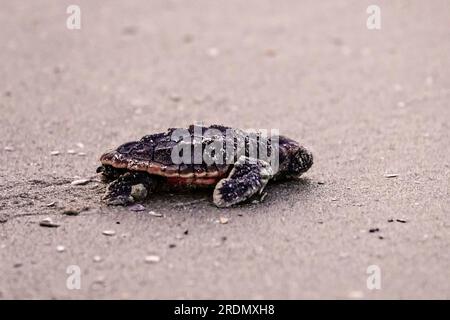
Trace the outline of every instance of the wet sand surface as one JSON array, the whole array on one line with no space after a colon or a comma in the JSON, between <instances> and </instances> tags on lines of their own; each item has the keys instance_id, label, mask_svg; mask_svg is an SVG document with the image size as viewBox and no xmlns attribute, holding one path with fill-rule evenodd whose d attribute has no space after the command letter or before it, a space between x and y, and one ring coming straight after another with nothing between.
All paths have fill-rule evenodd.
<instances>
[{"instance_id":1,"label":"wet sand surface","mask_svg":"<svg viewBox=\"0 0 450 320\"><path fill-rule=\"evenodd\" d=\"M0 298L250 298L450 298L450 222L449 218L450 90L450 5L448 1L377 1L381 9L382 29L369 31L366 27L368 1L158 1L80 1L82 30L67 30L66 23L68 1L1 1L0 62ZM144 204L146 211L134 212L126 208L105 207L99 200L106 187L94 179L100 153L124 142L171 127L186 126L196 120L244 128L274 128L310 147L316 157L314 167L299 181L269 185L265 202L221 210L212 205L210 193L156 195ZM369 290L366 285L368 266L377 264L381 272L381 290ZM68 265L80 266L81 290L69 290L66 285ZM38 222L49 216L58 228L41 227ZM94 177L93 181L83 185L71 185L71 181ZM70 209L79 211L77 216L62 214ZM114 235L103 235L104 230L114 230Z\"/></svg>"}]
</instances>

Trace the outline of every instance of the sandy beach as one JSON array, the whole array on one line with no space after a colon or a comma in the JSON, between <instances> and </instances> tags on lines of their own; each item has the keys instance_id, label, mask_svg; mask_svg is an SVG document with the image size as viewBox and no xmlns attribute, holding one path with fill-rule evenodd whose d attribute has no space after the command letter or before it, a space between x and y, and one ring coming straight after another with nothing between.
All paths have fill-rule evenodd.
<instances>
[{"instance_id":1,"label":"sandy beach","mask_svg":"<svg viewBox=\"0 0 450 320\"><path fill-rule=\"evenodd\" d=\"M375 1L271 1L265 0L199 1L76 1L81 10L81 30L66 28L67 8L73 1L1 1L0 22L0 206L0 299L355 299L450 299L450 105L450 3L446 1L376 1L381 10L381 30L368 30L366 8ZM145 211L105 206L100 199L106 188L95 175L101 153L125 142L172 127L184 127L196 121L242 128L275 129L309 147L315 156L314 166L298 181L269 184L264 202L219 209L212 204L210 192L156 195L144 203ZM372 290L367 286L368 266L377 266L381 274L381 288ZM68 288L69 266L79 266L81 289ZM57 227L40 226L40 222L48 217ZM90 180L74 186L78 179Z\"/></svg>"}]
</instances>

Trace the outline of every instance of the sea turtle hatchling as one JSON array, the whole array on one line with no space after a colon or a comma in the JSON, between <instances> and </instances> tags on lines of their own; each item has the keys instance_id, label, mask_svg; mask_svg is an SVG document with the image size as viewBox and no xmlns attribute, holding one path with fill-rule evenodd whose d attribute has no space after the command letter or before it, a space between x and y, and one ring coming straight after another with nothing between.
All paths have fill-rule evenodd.
<instances>
[{"instance_id":1,"label":"sea turtle hatchling","mask_svg":"<svg viewBox=\"0 0 450 320\"><path fill-rule=\"evenodd\" d=\"M127 205L144 199L157 191L185 190L202 187L214 187L213 196L214 204L219 207L228 207L245 201L262 193L268 181L298 177L309 169L313 163L313 155L297 142L282 135L268 137L260 132L249 132L218 125L207 126L192 125L187 128L172 128L164 132L145 136L138 141L129 142L103 154L100 159L102 165L97 170L104 181L109 183L102 199L109 205Z\"/></svg>"}]
</instances>

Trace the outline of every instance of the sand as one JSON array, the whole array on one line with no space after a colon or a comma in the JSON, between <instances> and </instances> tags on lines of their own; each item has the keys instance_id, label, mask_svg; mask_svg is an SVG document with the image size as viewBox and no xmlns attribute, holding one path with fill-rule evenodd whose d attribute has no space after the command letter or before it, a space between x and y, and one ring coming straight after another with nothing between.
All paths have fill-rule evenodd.
<instances>
[{"instance_id":1,"label":"sand","mask_svg":"<svg viewBox=\"0 0 450 320\"><path fill-rule=\"evenodd\" d=\"M2 1L0 39L0 179L0 299L157 298L249 299L352 298L450 298L450 223L449 219L450 89L450 5L448 1L378 1L382 18L381 30L368 30L366 25L368 1L137 1L78 1L82 14L81 30L66 29L66 8L71 2L49 1ZM221 210L212 205L210 193L155 196L144 204L145 211L106 207L99 202L105 186L94 179L100 153L119 144L169 127L186 126L195 120L244 128L279 129L281 133L296 139L313 150L316 164L300 181L269 186L265 202ZM375 264L381 272L381 289L369 290L367 268ZM80 271L80 289L71 289L68 272ZM40 227L40 221L48 217L59 227ZM92 178L87 184L73 185L71 181Z\"/></svg>"}]
</instances>

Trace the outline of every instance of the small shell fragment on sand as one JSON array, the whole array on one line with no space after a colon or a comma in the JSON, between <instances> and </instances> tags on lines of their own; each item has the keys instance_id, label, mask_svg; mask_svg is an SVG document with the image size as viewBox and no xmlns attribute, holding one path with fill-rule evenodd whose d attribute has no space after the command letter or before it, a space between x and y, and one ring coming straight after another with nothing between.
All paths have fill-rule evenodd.
<instances>
[{"instance_id":1,"label":"small shell fragment on sand","mask_svg":"<svg viewBox=\"0 0 450 320\"><path fill-rule=\"evenodd\" d=\"M93 261L95 262L99 262L103 260L102 259L100 256L97 255L93 257Z\"/></svg>"},{"instance_id":2,"label":"small shell fragment on sand","mask_svg":"<svg viewBox=\"0 0 450 320\"><path fill-rule=\"evenodd\" d=\"M145 260L146 263L156 263L160 261L161 260L159 256L155 255L150 255L146 256L144 260Z\"/></svg>"},{"instance_id":3,"label":"small shell fragment on sand","mask_svg":"<svg viewBox=\"0 0 450 320\"><path fill-rule=\"evenodd\" d=\"M220 224L227 224L229 221L229 219L225 217L220 217L219 220Z\"/></svg>"},{"instance_id":4,"label":"small shell fragment on sand","mask_svg":"<svg viewBox=\"0 0 450 320\"><path fill-rule=\"evenodd\" d=\"M57 156L61 153L59 151L55 150L53 151L51 151L50 154L52 156Z\"/></svg>"},{"instance_id":5,"label":"small shell fragment on sand","mask_svg":"<svg viewBox=\"0 0 450 320\"><path fill-rule=\"evenodd\" d=\"M46 203L46 207L54 207L56 205L56 201L53 201L47 204Z\"/></svg>"},{"instance_id":6,"label":"small shell fragment on sand","mask_svg":"<svg viewBox=\"0 0 450 320\"><path fill-rule=\"evenodd\" d=\"M57 251L60 252L64 252L65 251L65 247L61 245L58 245L56 248Z\"/></svg>"},{"instance_id":7,"label":"small shell fragment on sand","mask_svg":"<svg viewBox=\"0 0 450 320\"><path fill-rule=\"evenodd\" d=\"M129 207L130 212L131 211L138 212L146 210L146 209L143 205L139 204L135 204Z\"/></svg>"},{"instance_id":8,"label":"small shell fragment on sand","mask_svg":"<svg viewBox=\"0 0 450 320\"><path fill-rule=\"evenodd\" d=\"M71 182L71 185L85 185L87 184L92 180L88 179L77 179L79 180L75 180Z\"/></svg>"},{"instance_id":9,"label":"small shell fragment on sand","mask_svg":"<svg viewBox=\"0 0 450 320\"><path fill-rule=\"evenodd\" d=\"M117 233L113 230L104 230L102 233L103 235L108 236L113 236Z\"/></svg>"},{"instance_id":10,"label":"small shell fragment on sand","mask_svg":"<svg viewBox=\"0 0 450 320\"><path fill-rule=\"evenodd\" d=\"M80 152L76 155L83 157L86 156L86 153L82 152Z\"/></svg>"},{"instance_id":11,"label":"small shell fragment on sand","mask_svg":"<svg viewBox=\"0 0 450 320\"><path fill-rule=\"evenodd\" d=\"M68 153L66 154L71 154L72 155L76 153L76 151L72 149L70 149L66 151Z\"/></svg>"},{"instance_id":12,"label":"small shell fragment on sand","mask_svg":"<svg viewBox=\"0 0 450 320\"><path fill-rule=\"evenodd\" d=\"M148 214L155 217L164 217L164 215L159 213L157 213L153 211L149 211Z\"/></svg>"},{"instance_id":13,"label":"small shell fragment on sand","mask_svg":"<svg viewBox=\"0 0 450 320\"><path fill-rule=\"evenodd\" d=\"M394 178L399 176L399 174L393 173L387 173L389 174L385 174L384 177L387 178Z\"/></svg>"},{"instance_id":14,"label":"small shell fragment on sand","mask_svg":"<svg viewBox=\"0 0 450 320\"><path fill-rule=\"evenodd\" d=\"M220 53L218 48L212 47L207 50L207 54L212 57L215 57L219 55L219 53Z\"/></svg>"},{"instance_id":15,"label":"small shell fragment on sand","mask_svg":"<svg viewBox=\"0 0 450 320\"><path fill-rule=\"evenodd\" d=\"M15 150L14 147L10 146L5 146L4 149L5 151L10 152L11 152Z\"/></svg>"},{"instance_id":16,"label":"small shell fragment on sand","mask_svg":"<svg viewBox=\"0 0 450 320\"><path fill-rule=\"evenodd\" d=\"M77 147L81 149L84 148L84 144L81 142L79 142L75 144Z\"/></svg>"},{"instance_id":17,"label":"small shell fragment on sand","mask_svg":"<svg viewBox=\"0 0 450 320\"><path fill-rule=\"evenodd\" d=\"M40 221L39 224L40 226L45 227L55 228L61 226L58 224L53 222L53 220L49 217L47 217Z\"/></svg>"}]
</instances>

